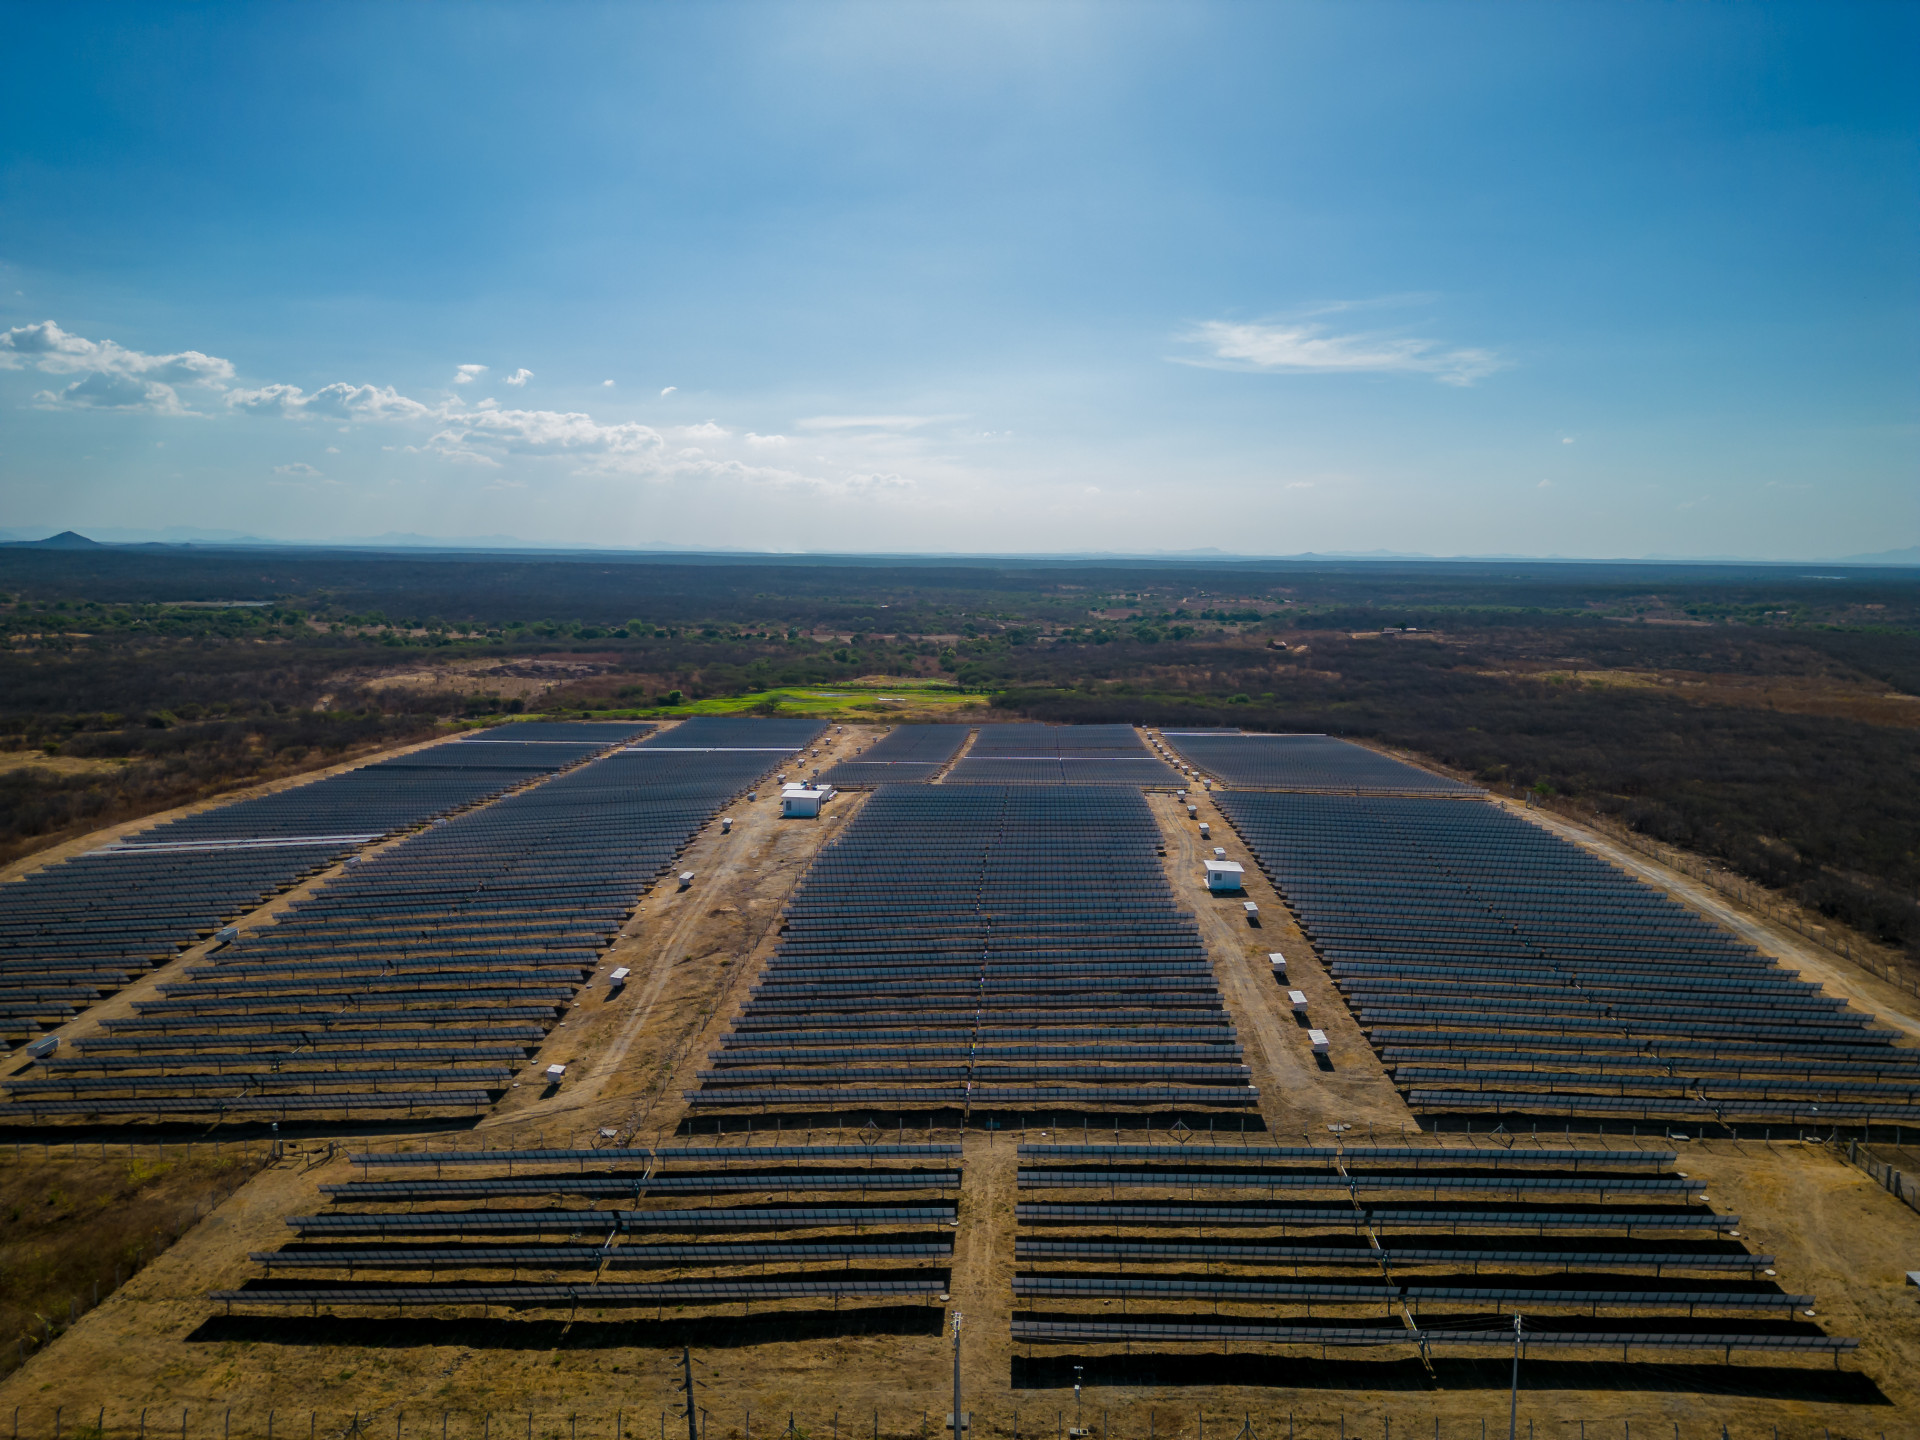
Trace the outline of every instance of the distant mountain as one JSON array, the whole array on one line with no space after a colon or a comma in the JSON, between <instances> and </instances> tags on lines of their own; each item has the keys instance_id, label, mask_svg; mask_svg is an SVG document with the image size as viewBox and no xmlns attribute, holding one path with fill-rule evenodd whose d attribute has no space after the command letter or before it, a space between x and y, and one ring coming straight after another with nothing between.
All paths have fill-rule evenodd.
<instances>
[{"instance_id":1,"label":"distant mountain","mask_svg":"<svg viewBox=\"0 0 1920 1440\"><path fill-rule=\"evenodd\" d=\"M1901 549L1842 557L1840 563L1878 565L1920 566L1920 546L1911 546Z\"/></svg>"},{"instance_id":2,"label":"distant mountain","mask_svg":"<svg viewBox=\"0 0 1920 1440\"><path fill-rule=\"evenodd\" d=\"M98 542L71 529L43 539L6 542L21 547L64 549L82 549L105 548Z\"/></svg>"}]
</instances>

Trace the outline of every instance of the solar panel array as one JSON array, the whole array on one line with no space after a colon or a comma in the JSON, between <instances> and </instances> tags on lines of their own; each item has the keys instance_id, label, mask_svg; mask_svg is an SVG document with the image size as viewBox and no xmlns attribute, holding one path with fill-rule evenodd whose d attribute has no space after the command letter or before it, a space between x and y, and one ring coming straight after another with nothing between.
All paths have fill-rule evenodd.
<instances>
[{"instance_id":1,"label":"solar panel array","mask_svg":"<svg viewBox=\"0 0 1920 1440\"><path fill-rule=\"evenodd\" d=\"M931 781L962 747L971 728L965 724L900 725L853 758L830 767L820 779L841 788L863 788L885 783L925 783Z\"/></svg>"},{"instance_id":2,"label":"solar panel array","mask_svg":"<svg viewBox=\"0 0 1920 1440\"><path fill-rule=\"evenodd\" d=\"M568 1007L637 901L716 811L823 728L815 722L749 721L687 725L441 823L355 863L276 919L215 952L102 1028L76 1042L79 1057L45 1060L28 1079L7 1080L9 1119L54 1119L92 1115L280 1119L302 1115L469 1112L488 1106Z\"/></svg>"},{"instance_id":3,"label":"solar panel array","mask_svg":"<svg viewBox=\"0 0 1920 1440\"><path fill-rule=\"evenodd\" d=\"M1667 1348L1844 1350L1855 1342L1826 1336L1805 1314L1815 1297L1787 1292L1773 1278L1773 1256L1751 1253L1738 1238L1739 1217L1714 1213L1698 1182L1672 1172L1672 1152L1565 1148L1024 1144L1019 1147L1014 1340L1041 1344L1195 1342L1236 1339L1304 1346L1513 1342L1512 1316L1524 1312L1527 1344L1642 1347L1644 1360Z\"/></svg>"},{"instance_id":4,"label":"solar panel array","mask_svg":"<svg viewBox=\"0 0 1920 1440\"><path fill-rule=\"evenodd\" d=\"M1235 731L1168 731L1161 732L1166 743L1197 771L1234 788L1392 794L1483 794L1477 787L1423 770L1356 744L1322 735L1249 734Z\"/></svg>"},{"instance_id":5,"label":"solar panel array","mask_svg":"<svg viewBox=\"0 0 1920 1440\"><path fill-rule=\"evenodd\" d=\"M1161 867L1159 830L1141 794L1118 786L949 786L883 786L811 866L789 904L780 946L688 1098L694 1109L907 1114L945 1110L1122 1112L1253 1107L1257 1097L1193 918L1176 904Z\"/></svg>"},{"instance_id":6,"label":"solar panel array","mask_svg":"<svg viewBox=\"0 0 1920 1440\"><path fill-rule=\"evenodd\" d=\"M665 1306L846 1301L931 1302L947 1296L961 1172L961 1146L900 1144L391 1153L352 1157L366 1169L378 1162L383 1177L321 1186L330 1208L286 1221L299 1238L278 1250L252 1254L266 1274L237 1289L212 1292L215 1302L280 1306L436 1307L496 1304L563 1309L588 1306L663 1312ZM725 1197L712 1204L688 1208L681 1197L702 1193ZM386 1178L401 1168L423 1173L398 1180ZM461 1173L455 1182L440 1178L450 1165ZM640 1283L613 1277L645 1271Z\"/></svg>"},{"instance_id":7,"label":"solar panel array","mask_svg":"<svg viewBox=\"0 0 1920 1440\"><path fill-rule=\"evenodd\" d=\"M1586 852L1490 804L1468 801L1338 797L1235 791L1218 793L1216 801L1280 891L1411 1105L1422 1113L1572 1116L1627 1122L1714 1117L1728 1124L1920 1122L1920 1049L1893 1044L1897 1036L1680 905Z\"/></svg>"},{"instance_id":8,"label":"solar panel array","mask_svg":"<svg viewBox=\"0 0 1920 1440\"><path fill-rule=\"evenodd\" d=\"M260 797L242 799L159 825L0 887L0 1033L16 1038L61 1023L154 966L213 934L218 926L365 845L567 767L655 727L642 724L527 722L432 746Z\"/></svg>"},{"instance_id":9,"label":"solar panel array","mask_svg":"<svg viewBox=\"0 0 1920 1440\"><path fill-rule=\"evenodd\" d=\"M966 755L956 764L941 783L951 785L1114 785L1173 788L1180 782L1177 773L1147 750L1138 731L1127 725L1060 726L1031 723L1013 723L985 726Z\"/></svg>"}]
</instances>

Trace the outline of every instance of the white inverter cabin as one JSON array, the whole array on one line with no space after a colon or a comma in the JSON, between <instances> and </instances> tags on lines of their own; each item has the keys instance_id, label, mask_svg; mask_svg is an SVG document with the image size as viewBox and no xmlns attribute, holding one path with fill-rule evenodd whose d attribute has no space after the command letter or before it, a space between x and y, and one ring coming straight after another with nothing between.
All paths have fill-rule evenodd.
<instances>
[{"instance_id":1,"label":"white inverter cabin","mask_svg":"<svg viewBox=\"0 0 1920 1440\"><path fill-rule=\"evenodd\" d=\"M1207 887L1213 893L1235 893L1243 890L1244 867L1237 862L1215 859L1204 861Z\"/></svg>"},{"instance_id":2,"label":"white inverter cabin","mask_svg":"<svg viewBox=\"0 0 1920 1440\"><path fill-rule=\"evenodd\" d=\"M835 793L832 785L803 786L791 784L783 788L781 798L782 808L781 813L784 818L818 818L823 806Z\"/></svg>"}]
</instances>

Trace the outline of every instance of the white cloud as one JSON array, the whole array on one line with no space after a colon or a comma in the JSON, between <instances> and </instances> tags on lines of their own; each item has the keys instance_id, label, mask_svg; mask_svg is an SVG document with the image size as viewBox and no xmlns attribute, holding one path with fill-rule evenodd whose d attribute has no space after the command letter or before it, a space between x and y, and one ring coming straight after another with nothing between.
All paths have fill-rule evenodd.
<instances>
[{"instance_id":1,"label":"white cloud","mask_svg":"<svg viewBox=\"0 0 1920 1440\"><path fill-rule=\"evenodd\" d=\"M175 385L197 385L219 390L235 375L231 362L193 350L159 355L127 349L112 341L93 341L66 331L55 322L45 321L0 331L0 369L33 368L47 374L82 376L57 391L40 391L35 396L36 403L47 407L135 410L172 415L192 414L175 391Z\"/></svg>"},{"instance_id":2,"label":"white cloud","mask_svg":"<svg viewBox=\"0 0 1920 1440\"><path fill-rule=\"evenodd\" d=\"M606 379L602 381L602 386L605 388L612 388L615 384L614 379Z\"/></svg>"},{"instance_id":3,"label":"white cloud","mask_svg":"<svg viewBox=\"0 0 1920 1440\"><path fill-rule=\"evenodd\" d=\"M659 393L662 398L676 392L677 386L670 385L663 388Z\"/></svg>"},{"instance_id":4,"label":"white cloud","mask_svg":"<svg viewBox=\"0 0 1920 1440\"><path fill-rule=\"evenodd\" d=\"M1427 373L1442 383L1465 387L1505 367L1507 363L1487 349L1447 349L1438 341L1379 333L1329 334L1324 326L1303 322L1273 323L1206 321L1179 337L1208 351L1202 357L1173 357L1177 363L1203 367L1272 373Z\"/></svg>"},{"instance_id":5,"label":"white cloud","mask_svg":"<svg viewBox=\"0 0 1920 1440\"><path fill-rule=\"evenodd\" d=\"M963 478L951 456L938 453L923 427L965 416L887 414L822 416L802 422L821 455L804 463L767 464L794 443L787 435L735 431L716 420L660 430L638 423L603 423L584 412L502 408L496 398L421 402L387 385L334 382L310 391L289 382L232 387L233 365L195 351L153 356L69 334L52 321L0 331L0 369L34 369L72 381L35 397L41 405L205 416L208 412L187 408L175 387L203 386L222 393L214 413L325 422L344 435L370 421L392 428L387 453L425 456L490 472L489 489L539 484L539 472L527 467L561 462L576 476L786 491L825 498L903 494L923 488L932 496ZM305 461L273 466L271 485L294 488L339 484ZM489 369L478 364L457 366L456 386L469 386ZM516 390L533 377L522 368L500 378Z\"/></svg>"},{"instance_id":6,"label":"white cloud","mask_svg":"<svg viewBox=\"0 0 1920 1440\"><path fill-rule=\"evenodd\" d=\"M192 350L157 356L127 349L110 340L97 342L66 332L54 321L45 321L0 332L0 368L20 368L30 365L46 373L73 374L88 372L146 378L159 383L208 385L217 388L234 377L234 369L230 361Z\"/></svg>"},{"instance_id":7,"label":"white cloud","mask_svg":"<svg viewBox=\"0 0 1920 1440\"><path fill-rule=\"evenodd\" d=\"M497 454L542 455L574 454L629 458L653 454L664 446L662 435L648 426L630 423L602 425L584 412L484 409L438 415L443 427L422 449L467 463L498 464Z\"/></svg>"},{"instance_id":8,"label":"white cloud","mask_svg":"<svg viewBox=\"0 0 1920 1440\"><path fill-rule=\"evenodd\" d=\"M429 407L397 393L393 388L335 382L307 395L300 386L284 384L232 391L225 398L228 406L255 414L279 414L288 418L319 416L338 419L405 420L431 418L435 413Z\"/></svg>"},{"instance_id":9,"label":"white cloud","mask_svg":"<svg viewBox=\"0 0 1920 1440\"><path fill-rule=\"evenodd\" d=\"M1541 489L1552 488L1552 481L1549 479L1541 479L1535 487Z\"/></svg>"},{"instance_id":10,"label":"white cloud","mask_svg":"<svg viewBox=\"0 0 1920 1440\"><path fill-rule=\"evenodd\" d=\"M1570 445L1575 443L1573 437L1563 437L1561 441L1562 445Z\"/></svg>"},{"instance_id":11,"label":"white cloud","mask_svg":"<svg viewBox=\"0 0 1920 1440\"><path fill-rule=\"evenodd\" d=\"M169 385L128 375L102 371L93 373L57 391L39 391L34 396L36 404L46 408L84 408L137 411L168 415L193 414L181 402L176 391Z\"/></svg>"}]
</instances>

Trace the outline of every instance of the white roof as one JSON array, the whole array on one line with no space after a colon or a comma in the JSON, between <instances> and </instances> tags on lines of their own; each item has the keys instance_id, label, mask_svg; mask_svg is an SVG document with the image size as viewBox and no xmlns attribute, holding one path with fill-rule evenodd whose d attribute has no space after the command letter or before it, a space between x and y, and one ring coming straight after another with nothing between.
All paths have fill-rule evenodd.
<instances>
[{"instance_id":1,"label":"white roof","mask_svg":"<svg viewBox=\"0 0 1920 1440\"><path fill-rule=\"evenodd\" d=\"M1215 873L1231 873L1240 874L1244 873L1244 867L1237 862L1208 859L1204 862L1206 871L1210 874Z\"/></svg>"}]
</instances>

